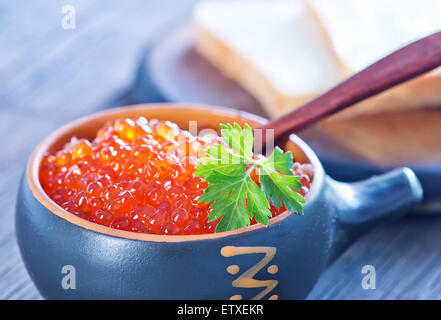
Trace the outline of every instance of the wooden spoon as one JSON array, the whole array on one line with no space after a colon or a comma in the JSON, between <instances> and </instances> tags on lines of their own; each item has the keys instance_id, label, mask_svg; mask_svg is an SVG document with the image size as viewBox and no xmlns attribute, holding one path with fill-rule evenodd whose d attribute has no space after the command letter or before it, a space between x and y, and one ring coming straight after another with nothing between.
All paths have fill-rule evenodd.
<instances>
[{"instance_id":1,"label":"wooden spoon","mask_svg":"<svg viewBox=\"0 0 441 320\"><path fill-rule=\"evenodd\" d=\"M324 118L363 100L433 69L441 65L441 31L409 44L364 69L320 96L292 111L263 125L259 129L274 129L274 145L281 145L290 134L298 131ZM267 139L272 135L262 134L262 146L265 146Z\"/></svg>"}]
</instances>

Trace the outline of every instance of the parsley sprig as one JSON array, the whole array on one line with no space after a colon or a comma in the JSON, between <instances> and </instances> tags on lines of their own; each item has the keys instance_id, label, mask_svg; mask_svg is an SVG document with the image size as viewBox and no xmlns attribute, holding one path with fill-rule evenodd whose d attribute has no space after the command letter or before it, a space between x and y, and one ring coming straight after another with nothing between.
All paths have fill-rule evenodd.
<instances>
[{"instance_id":1,"label":"parsley sprig","mask_svg":"<svg viewBox=\"0 0 441 320\"><path fill-rule=\"evenodd\" d=\"M277 146L268 158L261 155L253 156L254 135L251 127L246 123L242 129L237 123L233 125L227 124L221 124L222 139L225 145L221 144L211 147L207 151L208 156L201 158L195 174L201 177L209 183L204 193L200 198L200 202L210 203L211 210L209 214L209 221L220 220L216 228L216 232L232 230L250 225L250 220L254 217L257 222L267 225L271 215L269 198L278 210L284 204L287 209L298 214L303 214L303 207L304 199L297 191L301 188L300 177L294 176L293 165L293 158L291 152L284 152ZM257 167L260 186L251 179L250 175Z\"/></svg>"}]
</instances>

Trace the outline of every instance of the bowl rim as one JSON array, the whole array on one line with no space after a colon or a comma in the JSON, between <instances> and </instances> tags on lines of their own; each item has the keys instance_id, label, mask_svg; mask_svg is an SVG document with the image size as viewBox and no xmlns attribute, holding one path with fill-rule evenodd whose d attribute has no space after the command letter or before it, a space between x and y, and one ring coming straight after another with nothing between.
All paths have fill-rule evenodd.
<instances>
[{"instance_id":1,"label":"bowl rim","mask_svg":"<svg viewBox=\"0 0 441 320\"><path fill-rule=\"evenodd\" d=\"M52 200L44 191L39 180L39 171L42 158L44 154L63 134L72 130L79 125L91 122L102 117L112 117L119 118L127 113L146 112L146 118L149 110L169 107L181 109L189 109L201 112L207 112L233 118L241 118L263 124L267 119L250 113L226 107L192 103L147 103L119 107L93 113L68 123L57 129L41 141L33 151L27 163L26 170L26 178L31 191L36 200L49 211L68 222L83 228L103 234L116 237L135 240L153 242L180 242L219 239L263 229L277 224L293 213L287 211L269 220L268 227L259 223L235 230L209 234L191 235L163 235L139 233L117 229L95 223L79 217L65 210ZM305 211L318 196L318 192L324 180L324 170L318 158L310 147L293 133L289 138L296 146L300 148L314 168L314 177L309 191L305 198L307 201L304 207Z\"/></svg>"}]
</instances>

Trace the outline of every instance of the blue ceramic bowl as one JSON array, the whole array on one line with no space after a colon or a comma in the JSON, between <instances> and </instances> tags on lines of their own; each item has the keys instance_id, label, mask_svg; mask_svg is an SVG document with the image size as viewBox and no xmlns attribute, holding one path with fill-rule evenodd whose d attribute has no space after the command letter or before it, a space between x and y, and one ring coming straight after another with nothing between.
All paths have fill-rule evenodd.
<instances>
[{"instance_id":1,"label":"blue ceramic bowl","mask_svg":"<svg viewBox=\"0 0 441 320\"><path fill-rule=\"evenodd\" d=\"M38 172L44 151L59 149L72 136L92 138L100 127L110 119L141 116L173 121L186 128L189 120L197 120L199 125L217 127L220 122L246 122L253 126L263 123L265 119L249 114L225 108L169 104L150 104L109 110L76 121L58 130L43 141L36 149L30 158L19 190L16 214L16 234L23 259L30 275L40 292L46 298L57 299L304 299L327 265L358 236L380 222L405 215L422 197L422 189L411 169L403 168L361 182L349 184L335 181L327 176L314 152L296 136L292 135L285 149L290 150L298 161L311 163L314 168L314 177L302 217L286 212L271 220L268 228L259 224L233 231L207 235L179 236L140 234L113 229L84 220L62 209L44 193L38 179Z\"/></svg>"}]
</instances>

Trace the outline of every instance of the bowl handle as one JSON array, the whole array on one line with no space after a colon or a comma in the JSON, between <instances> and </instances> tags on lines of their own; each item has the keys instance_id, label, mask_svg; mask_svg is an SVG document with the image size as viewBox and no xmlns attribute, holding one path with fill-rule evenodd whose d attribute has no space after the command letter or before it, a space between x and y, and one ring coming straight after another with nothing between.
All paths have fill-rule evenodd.
<instances>
[{"instance_id":1,"label":"bowl handle","mask_svg":"<svg viewBox=\"0 0 441 320\"><path fill-rule=\"evenodd\" d=\"M338 208L338 212L335 220L336 224L335 237L336 243L334 256L336 256L360 236L367 231L380 223L398 218L410 212L413 207L421 201L423 196L423 190L419 181L414 172L408 168L399 168L383 174L362 181L351 183L344 183L328 178L328 184L338 200L336 204Z\"/></svg>"}]
</instances>

